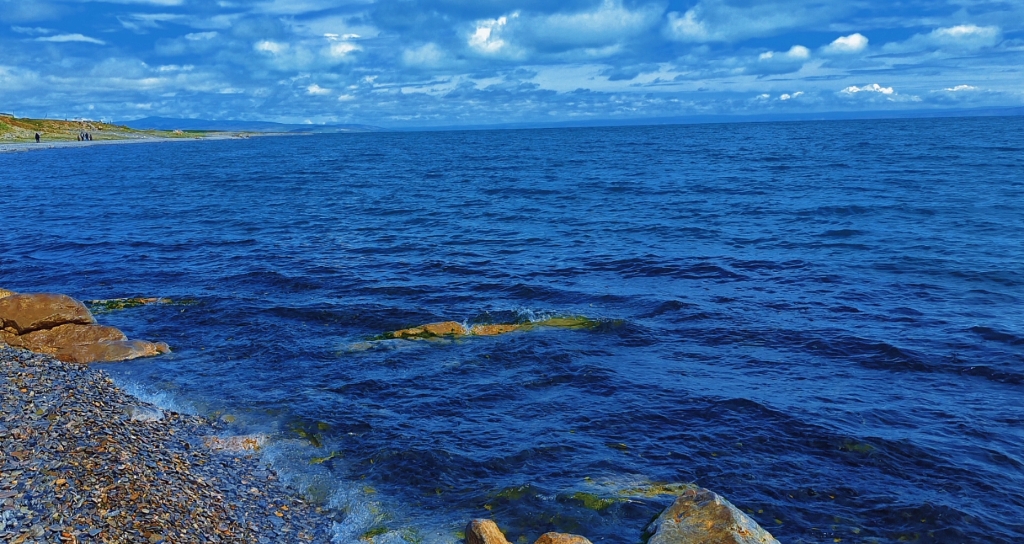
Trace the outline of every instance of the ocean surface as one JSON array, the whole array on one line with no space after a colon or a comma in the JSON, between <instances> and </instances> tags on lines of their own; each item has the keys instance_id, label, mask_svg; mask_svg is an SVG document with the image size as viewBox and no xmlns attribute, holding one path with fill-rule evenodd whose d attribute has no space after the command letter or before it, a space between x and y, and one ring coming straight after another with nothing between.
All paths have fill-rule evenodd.
<instances>
[{"instance_id":1,"label":"ocean surface","mask_svg":"<svg viewBox=\"0 0 1024 544\"><path fill-rule=\"evenodd\" d=\"M298 490L331 509L337 542L455 543L469 518L491 517L520 544L552 530L583 534L595 542L637 544L645 525L670 502L673 486L694 482L727 497L783 542L1019 542L1024 535L1024 121L1019 117L326 135L85 147L0 155L0 286L23 292L55 291L86 300L141 296L170 298L172 302L111 311L95 306L99 322L120 327L131 337L169 343L172 355L101 366L132 393L166 407L225 419L236 433L266 432L273 440L261 454ZM499 336L422 341L379 339L388 331L447 319L465 323L538 323L553 316L591 319L581 328L536 327Z\"/></svg>"}]
</instances>

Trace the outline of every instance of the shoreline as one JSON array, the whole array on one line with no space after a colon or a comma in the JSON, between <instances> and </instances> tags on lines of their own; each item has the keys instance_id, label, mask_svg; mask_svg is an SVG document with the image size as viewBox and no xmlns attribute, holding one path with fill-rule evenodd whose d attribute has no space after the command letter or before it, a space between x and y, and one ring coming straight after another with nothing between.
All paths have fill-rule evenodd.
<instances>
[{"instance_id":1,"label":"shoreline","mask_svg":"<svg viewBox=\"0 0 1024 544\"><path fill-rule=\"evenodd\" d=\"M52 149L78 148L102 145L117 145L174 142L210 141L231 140L242 140L252 138L310 135L306 133L260 133L230 132L232 133L215 134L196 137L158 137L160 136L117 139L106 139L86 141L76 141L60 140L48 141L44 140L39 143L27 142L0 143L0 154L47 150Z\"/></svg>"},{"instance_id":2,"label":"shoreline","mask_svg":"<svg viewBox=\"0 0 1024 544\"><path fill-rule=\"evenodd\" d=\"M304 500L278 480L278 476L251 451L211 448L210 435L223 438L231 434L218 422L162 410L119 389L104 371L15 348L0 345L0 400L5 408L0 414L0 541L9 542L203 542L331 542L332 519L327 511Z\"/></svg>"}]
</instances>

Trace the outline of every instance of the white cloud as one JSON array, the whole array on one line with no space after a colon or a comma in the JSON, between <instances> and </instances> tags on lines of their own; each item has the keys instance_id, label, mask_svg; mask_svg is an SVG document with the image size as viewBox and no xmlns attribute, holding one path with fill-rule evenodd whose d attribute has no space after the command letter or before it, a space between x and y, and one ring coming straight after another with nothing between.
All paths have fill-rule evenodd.
<instances>
[{"instance_id":1,"label":"white cloud","mask_svg":"<svg viewBox=\"0 0 1024 544\"><path fill-rule=\"evenodd\" d=\"M327 49L327 54L334 59L343 59L351 53L361 50L361 48L357 45L347 41L331 43Z\"/></svg>"},{"instance_id":2,"label":"white cloud","mask_svg":"<svg viewBox=\"0 0 1024 544\"><path fill-rule=\"evenodd\" d=\"M354 100L356 98L354 95L348 94L343 94L338 97L338 101L343 102Z\"/></svg>"},{"instance_id":3,"label":"white cloud","mask_svg":"<svg viewBox=\"0 0 1024 544\"><path fill-rule=\"evenodd\" d=\"M444 53L435 43L428 43L419 47L406 49L402 52L402 61L404 65L414 67L434 67L440 65L444 58Z\"/></svg>"},{"instance_id":4,"label":"white cloud","mask_svg":"<svg viewBox=\"0 0 1024 544\"><path fill-rule=\"evenodd\" d=\"M866 37L859 33L855 33L850 35L839 37L828 45L823 48L823 51L828 54L842 54L857 53L862 51L867 48L869 41Z\"/></svg>"},{"instance_id":5,"label":"white cloud","mask_svg":"<svg viewBox=\"0 0 1024 544\"><path fill-rule=\"evenodd\" d=\"M952 92L976 91L979 88L971 85L961 84L963 85L959 85L949 88L942 89L945 91Z\"/></svg>"},{"instance_id":6,"label":"white cloud","mask_svg":"<svg viewBox=\"0 0 1024 544\"><path fill-rule=\"evenodd\" d=\"M803 91L799 91L792 94L785 93L779 96L779 100L786 101L797 98L805 93Z\"/></svg>"},{"instance_id":7,"label":"white cloud","mask_svg":"<svg viewBox=\"0 0 1024 544\"><path fill-rule=\"evenodd\" d=\"M607 46L623 39L641 34L657 24L661 19L663 7L653 4L642 6L635 10L626 9L620 0L604 0L596 9L574 13L557 13L552 15L524 18L518 33L531 41L541 44L558 44L574 46Z\"/></svg>"},{"instance_id":8,"label":"white cloud","mask_svg":"<svg viewBox=\"0 0 1024 544\"><path fill-rule=\"evenodd\" d=\"M508 16L503 16L496 19L480 20L475 23L476 29L469 38L468 43L471 47L483 53L496 53L506 46L506 42L499 36L508 23L509 19L515 19L519 17L519 12L515 12Z\"/></svg>"},{"instance_id":9,"label":"white cloud","mask_svg":"<svg viewBox=\"0 0 1024 544\"><path fill-rule=\"evenodd\" d=\"M821 26L834 18L838 14L851 8L847 3L830 2L800 3L796 5L787 2L773 1L755 2L743 7L730 6L721 0L703 0L684 13L668 12L664 35L671 40L685 42L731 42L750 38L776 35L785 30L810 25Z\"/></svg>"},{"instance_id":10,"label":"white cloud","mask_svg":"<svg viewBox=\"0 0 1024 544\"><path fill-rule=\"evenodd\" d=\"M332 90L323 88L318 85L314 83L307 87L307 94L320 96L330 94Z\"/></svg>"},{"instance_id":11,"label":"white cloud","mask_svg":"<svg viewBox=\"0 0 1024 544\"><path fill-rule=\"evenodd\" d=\"M73 34L62 34L51 36L36 38L35 41L46 42L55 42L59 43L74 42L90 43L100 45L106 45L104 41L82 35L82 34L75 33Z\"/></svg>"},{"instance_id":12,"label":"white cloud","mask_svg":"<svg viewBox=\"0 0 1024 544\"><path fill-rule=\"evenodd\" d=\"M279 54L285 51L289 46L288 44L276 42L269 40L265 40L258 42L254 45L254 49L257 51L268 53L275 55Z\"/></svg>"},{"instance_id":13,"label":"white cloud","mask_svg":"<svg viewBox=\"0 0 1024 544\"><path fill-rule=\"evenodd\" d=\"M763 53L759 56L759 60L783 59L790 60L804 60L810 58L810 52L808 48L799 45L795 45L788 51L784 53L779 53L770 51Z\"/></svg>"},{"instance_id":14,"label":"white cloud","mask_svg":"<svg viewBox=\"0 0 1024 544\"><path fill-rule=\"evenodd\" d=\"M1002 30L996 26L958 25L957 26L938 28L927 34L917 34L903 42L896 42L885 44L883 51L895 53L931 50L964 51L975 51L998 45L1002 40Z\"/></svg>"},{"instance_id":15,"label":"white cloud","mask_svg":"<svg viewBox=\"0 0 1024 544\"><path fill-rule=\"evenodd\" d=\"M876 83L872 84L859 87L855 86L849 86L840 92L851 95L862 92L871 93L879 93L885 95L895 95L894 87L883 87Z\"/></svg>"},{"instance_id":16,"label":"white cloud","mask_svg":"<svg viewBox=\"0 0 1024 544\"><path fill-rule=\"evenodd\" d=\"M17 33L33 35L36 34L50 34L55 31L45 28L35 27L30 27L12 26L11 30Z\"/></svg>"},{"instance_id":17,"label":"white cloud","mask_svg":"<svg viewBox=\"0 0 1024 544\"><path fill-rule=\"evenodd\" d=\"M207 31L209 32L192 33L186 34L185 37L187 40L194 41L200 41L209 40L215 38L219 34L215 31Z\"/></svg>"}]
</instances>

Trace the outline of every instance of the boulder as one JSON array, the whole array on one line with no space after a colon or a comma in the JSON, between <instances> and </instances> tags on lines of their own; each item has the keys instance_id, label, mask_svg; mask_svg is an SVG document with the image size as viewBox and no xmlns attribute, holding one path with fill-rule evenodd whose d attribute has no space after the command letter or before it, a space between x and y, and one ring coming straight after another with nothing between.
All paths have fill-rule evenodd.
<instances>
[{"instance_id":1,"label":"boulder","mask_svg":"<svg viewBox=\"0 0 1024 544\"><path fill-rule=\"evenodd\" d=\"M39 353L53 354L77 345L88 344L104 341L123 341L128 339L119 329L114 327L95 325L66 324L49 329L42 329L11 338L7 342L14 347L21 347Z\"/></svg>"},{"instance_id":2,"label":"boulder","mask_svg":"<svg viewBox=\"0 0 1024 544\"><path fill-rule=\"evenodd\" d=\"M779 544L775 538L761 527L752 519L723 498L712 491L694 486L680 496L647 527L645 533L651 535L647 544Z\"/></svg>"},{"instance_id":3,"label":"boulder","mask_svg":"<svg viewBox=\"0 0 1024 544\"><path fill-rule=\"evenodd\" d=\"M490 325L474 325L470 330L470 334L480 336L491 336L503 334L517 330L522 327L520 325L510 324L492 324Z\"/></svg>"},{"instance_id":4,"label":"boulder","mask_svg":"<svg viewBox=\"0 0 1024 544\"><path fill-rule=\"evenodd\" d=\"M0 298L4 298L13 295L18 293L12 291L1 288L0 289Z\"/></svg>"},{"instance_id":5,"label":"boulder","mask_svg":"<svg viewBox=\"0 0 1024 544\"><path fill-rule=\"evenodd\" d=\"M504 535L493 521L482 519L474 519L468 525L465 531L466 539L467 544L510 544Z\"/></svg>"},{"instance_id":6,"label":"boulder","mask_svg":"<svg viewBox=\"0 0 1024 544\"><path fill-rule=\"evenodd\" d=\"M549 532L542 535L534 544L593 544L588 539L582 536L570 534L553 532Z\"/></svg>"},{"instance_id":7,"label":"boulder","mask_svg":"<svg viewBox=\"0 0 1024 544\"><path fill-rule=\"evenodd\" d=\"M0 323L4 328L22 335L33 331L52 328L65 324L94 324L95 320L87 308L81 303L65 295L53 294L16 294L0 298Z\"/></svg>"},{"instance_id":8,"label":"boulder","mask_svg":"<svg viewBox=\"0 0 1024 544\"><path fill-rule=\"evenodd\" d=\"M166 343L160 342L155 343L138 340L123 340L121 341L102 341L94 343L70 346L56 352L55 357L61 361L84 364L98 362L114 362L128 360L143 357L154 356L171 351Z\"/></svg>"}]
</instances>

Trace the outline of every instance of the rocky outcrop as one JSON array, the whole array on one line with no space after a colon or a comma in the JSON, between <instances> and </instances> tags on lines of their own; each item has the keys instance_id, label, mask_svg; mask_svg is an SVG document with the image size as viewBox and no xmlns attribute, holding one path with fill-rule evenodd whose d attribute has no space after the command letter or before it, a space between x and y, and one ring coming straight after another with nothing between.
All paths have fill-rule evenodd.
<instances>
[{"instance_id":1,"label":"rocky outcrop","mask_svg":"<svg viewBox=\"0 0 1024 544\"><path fill-rule=\"evenodd\" d=\"M466 539L467 544L510 544L504 535L493 521L484 519L474 519L468 525L465 531Z\"/></svg>"},{"instance_id":2,"label":"rocky outcrop","mask_svg":"<svg viewBox=\"0 0 1024 544\"><path fill-rule=\"evenodd\" d=\"M553 532L542 534L534 544L593 544L587 538L577 535Z\"/></svg>"},{"instance_id":3,"label":"rocky outcrop","mask_svg":"<svg viewBox=\"0 0 1024 544\"><path fill-rule=\"evenodd\" d=\"M156 355L170 351L167 344L128 339L121 331L113 327L97 325L90 311L80 302L66 295L54 294L18 294L0 288L0 328L0 343L54 356L63 361L77 363L112 362Z\"/></svg>"},{"instance_id":4,"label":"rocky outcrop","mask_svg":"<svg viewBox=\"0 0 1024 544\"><path fill-rule=\"evenodd\" d=\"M694 485L673 486L673 491L683 493L649 525L644 532L647 544L779 544L777 540L752 519L716 493ZM508 544L508 540L493 521L481 519L475 519L469 523L465 531L467 544ZM572 534L549 532L539 537L534 544L591 544L590 540L582 536ZM525 542L521 536L518 541Z\"/></svg>"},{"instance_id":5,"label":"rocky outcrop","mask_svg":"<svg viewBox=\"0 0 1024 544\"><path fill-rule=\"evenodd\" d=\"M470 330L470 334L478 336L493 336L508 333L522 328L522 325L510 324L493 324L489 325L474 325Z\"/></svg>"},{"instance_id":6,"label":"rocky outcrop","mask_svg":"<svg viewBox=\"0 0 1024 544\"><path fill-rule=\"evenodd\" d=\"M20 335L65 324L94 324L95 320L87 308L81 303L65 295L55 294L16 294L0 298L0 320L3 328Z\"/></svg>"},{"instance_id":7,"label":"rocky outcrop","mask_svg":"<svg viewBox=\"0 0 1024 544\"><path fill-rule=\"evenodd\" d=\"M379 339L425 339L447 337L480 336L494 336L520 330L524 331L545 327L554 328L577 329L592 328L597 326L599 322L583 317L574 316L572 317L559 317L551 318L541 321L513 324L482 324L474 325L468 329L460 323L453 321L437 322L399 330L383 334Z\"/></svg>"},{"instance_id":8,"label":"rocky outcrop","mask_svg":"<svg viewBox=\"0 0 1024 544\"><path fill-rule=\"evenodd\" d=\"M427 338L447 336L461 336L467 334L467 330L460 323L452 321L446 321L444 322L432 323L410 328L398 330L384 335L389 338Z\"/></svg>"},{"instance_id":9,"label":"rocky outcrop","mask_svg":"<svg viewBox=\"0 0 1024 544\"><path fill-rule=\"evenodd\" d=\"M775 538L761 527L752 519L723 498L710 490L695 487L688 490L647 527L645 533L651 535L648 544L779 544Z\"/></svg>"},{"instance_id":10,"label":"rocky outcrop","mask_svg":"<svg viewBox=\"0 0 1024 544\"><path fill-rule=\"evenodd\" d=\"M74 345L57 351L54 356L61 361L83 364L99 362L111 362L122 361L168 353L170 349L166 343L160 342L155 343L139 340L122 340L120 341L102 341L88 344Z\"/></svg>"},{"instance_id":11,"label":"rocky outcrop","mask_svg":"<svg viewBox=\"0 0 1024 544\"><path fill-rule=\"evenodd\" d=\"M78 345L91 344L103 341L122 341L128 338L118 329L114 327L95 325L65 324L49 329L42 329L18 336L12 336L8 342L11 346L24 348L39 353L55 354L60 351L69 349Z\"/></svg>"}]
</instances>

